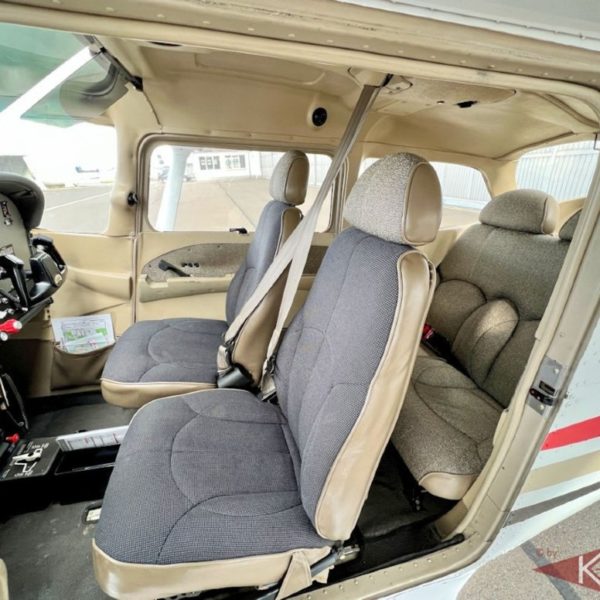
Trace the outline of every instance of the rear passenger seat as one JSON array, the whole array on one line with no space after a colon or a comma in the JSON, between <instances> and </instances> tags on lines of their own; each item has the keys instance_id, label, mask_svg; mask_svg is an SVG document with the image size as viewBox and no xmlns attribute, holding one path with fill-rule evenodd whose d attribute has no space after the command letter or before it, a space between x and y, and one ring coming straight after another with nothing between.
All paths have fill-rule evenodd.
<instances>
[{"instance_id":1,"label":"rear passenger seat","mask_svg":"<svg viewBox=\"0 0 600 600\"><path fill-rule=\"evenodd\" d=\"M557 210L555 200L543 193L531 190L516 190L498 196L481 211L479 224L470 227L459 239L438 268L439 280L427 322L448 344L448 353L443 358L422 347L416 362L406 399L392 438L393 443L420 486L434 495L449 499L460 499L470 487L491 454L494 434L502 411L508 406L533 346L535 332L550 297L575 229L578 213L566 222L557 237L549 234L555 229Z\"/></svg>"}]
</instances>

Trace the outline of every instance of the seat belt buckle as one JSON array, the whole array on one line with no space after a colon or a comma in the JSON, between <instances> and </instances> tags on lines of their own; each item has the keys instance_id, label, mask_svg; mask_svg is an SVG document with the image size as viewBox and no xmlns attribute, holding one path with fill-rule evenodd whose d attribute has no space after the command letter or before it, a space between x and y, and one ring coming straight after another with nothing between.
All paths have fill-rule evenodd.
<instances>
[{"instance_id":1,"label":"seat belt buckle","mask_svg":"<svg viewBox=\"0 0 600 600\"><path fill-rule=\"evenodd\" d=\"M422 342L425 342L432 338L435 334L435 331L432 326L426 323L425 323L423 327L422 338Z\"/></svg>"},{"instance_id":2,"label":"seat belt buckle","mask_svg":"<svg viewBox=\"0 0 600 600\"><path fill-rule=\"evenodd\" d=\"M237 366L233 366L225 372L219 374L217 381L217 387L220 389L226 388L243 389L250 389L252 386L252 379Z\"/></svg>"}]
</instances>

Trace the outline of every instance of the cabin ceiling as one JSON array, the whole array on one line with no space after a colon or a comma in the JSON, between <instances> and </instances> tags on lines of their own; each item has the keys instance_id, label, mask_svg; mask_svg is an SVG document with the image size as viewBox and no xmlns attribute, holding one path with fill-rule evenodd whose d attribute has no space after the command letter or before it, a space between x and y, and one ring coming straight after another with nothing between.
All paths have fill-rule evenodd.
<instances>
[{"instance_id":1,"label":"cabin ceiling","mask_svg":"<svg viewBox=\"0 0 600 600\"><path fill-rule=\"evenodd\" d=\"M224 51L146 41L102 37L98 40L131 71L144 79L146 94L165 132L205 135L230 132L268 138L279 136L312 138L317 143L333 145L340 135L362 85L373 73L323 64L263 57L241 52ZM535 145L571 136L591 135L599 129L593 111L581 101L519 90L396 75L376 100L363 140L373 142L492 158L503 158ZM316 130L310 121L312 110L322 104L331 116L325 126ZM240 111L241 100L247 110Z\"/></svg>"}]
</instances>

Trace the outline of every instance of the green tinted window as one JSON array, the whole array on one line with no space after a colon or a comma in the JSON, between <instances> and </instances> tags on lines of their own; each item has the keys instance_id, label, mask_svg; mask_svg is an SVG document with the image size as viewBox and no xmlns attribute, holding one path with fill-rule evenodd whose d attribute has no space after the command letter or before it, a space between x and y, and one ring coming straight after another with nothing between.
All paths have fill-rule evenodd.
<instances>
[{"instance_id":1,"label":"green tinted window","mask_svg":"<svg viewBox=\"0 0 600 600\"><path fill-rule=\"evenodd\" d=\"M0 111L32 87L66 60L72 56L83 47L81 39L74 35L69 33L20 26L10 24L0 24Z\"/></svg>"},{"instance_id":2,"label":"green tinted window","mask_svg":"<svg viewBox=\"0 0 600 600\"><path fill-rule=\"evenodd\" d=\"M88 122L92 119L107 123L101 116L126 90L122 79L103 56L92 59L90 53L84 56L90 41L74 34L0 23L0 170L31 178L44 190L46 205L41 227L56 231L80 233L99 233L105 230L108 222L111 192L116 164L116 137L114 128ZM73 56L80 68L65 79L65 70L56 70ZM3 110L33 89L34 94L12 112Z\"/></svg>"},{"instance_id":3,"label":"green tinted window","mask_svg":"<svg viewBox=\"0 0 600 600\"><path fill-rule=\"evenodd\" d=\"M88 39L76 34L0 23L0 112L83 48L89 45ZM25 113L22 118L64 127L100 114L127 91L124 85L116 86L117 72L103 56L99 56L79 69Z\"/></svg>"}]
</instances>

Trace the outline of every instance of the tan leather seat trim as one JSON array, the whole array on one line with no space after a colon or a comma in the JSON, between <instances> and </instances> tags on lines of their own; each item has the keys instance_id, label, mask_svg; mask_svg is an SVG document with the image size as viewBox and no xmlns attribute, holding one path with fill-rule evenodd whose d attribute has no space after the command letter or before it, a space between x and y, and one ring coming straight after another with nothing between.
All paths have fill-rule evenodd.
<instances>
[{"instance_id":1,"label":"tan leather seat trim","mask_svg":"<svg viewBox=\"0 0 600 600\"><path fill-rule=\"evenodd\" d=\"M460 500L472 485L478 475L474 474L470 475L453 474L438 472L431 472L422 477L418 482L420 486L435 496L451 500Z\"/></svg>"},{"instance_id":2,"label":"tan leather seat trim","mask_svg":"<svg viewBox=\"0 0 600 600\"><path fill-rule=\"evenodd\" d=\"M379 366L369 388L366 400L358 419L331 467L318 503L315 515L315 527L320 536L333 540L344 540L349 538L356 523L383 452L389 440L402 406L419 346L422 329L435 287L435 269L423 255L415 250L404 253L397 262L399 297L391 332Z\"/></svg>"},{"instance_id":3,"label":"tan leather seat trim","mask_svg":"<svg viewBox=\"0 0 600 600\"><path fill-rule=\"evenodd\" d=\"M284 180L280 181L280 172L273 173L270 183L270 194L272 198L278 200L297 206L302 204L305 200L308 184L309 173L310 167L308 158L304 152L296 151L288 151L281 160L291 157L292 159L286 170ZM278 163L274 169L283 168L284 163Z\"/></svg>"},{"instance_id":4,"label":"tan leather seat trim","mask_svg":"<svg viewBox=\"0 0 600 600\"><path fill-rule=\"evenodd\" d=\"M157 598L168 597L178 594L231 587L253 587L271 584L282 580L286 573L293 557L301 552L311 566L330 552L330 547L293 550L283 553L224 560L166 565L152 565L128 563L115 560L100 549L94 541L92 548L94 571L97 580L103 591L112 597L124 600L153 600Z\"/></svg>"},{"instance_id":5,"label":"tan leather seat trim","mask_svg":"<svg viewBox=\"0 0 600 600\"><path fill-rule=\"evenodd\" d=\"M127 383L119 382L103 378L101 381L101 389L103 397L106 401L117 406L128 408L138 408L155 399L172 396L215 388L214 384L203 382L162 382L140 383Z\"/></svg>"},{"instance_id":6,"label":"tan leather seat trim","mask_svg":"<svg viewBox=\"0 0 600 600\"><path fill-rule=\"evenodd\" d=\"M261 380L263 367L270 339L276 324L278 312L287 279L288 268L279 278L263 299L260 304L245 322L238 335L232 355L232 360L234 364L242 365L251 376L255 385L259 384ZM302 220L302 212L293 206L282 212L280 233L276 253Z\"/></svg>"},{"instance_id":7,"label":"tan leather seat trim","mask_svg":"<svg viewBox=\"0 0 600 600\"><path fill-rule=\"evenodd\" d=\"M558 203L551 198L547 198L544 208L544 212L541 223L540 227L541 231L545 234L552 234L555 230L557 225L558 219Z\"/></svg>"},{"instance_id":8,"label":"tan leather seat trim","mask_svg":"<svg viewBox=\"0 0 600 600\"><path fill-rule=\"evenodd\" d=\"M405 204L403 228L404 237L408 244L419 245L433 242L437 236L441 220L441 190L438 178L432 166L427 162L422 162L415 166L409 176L409 182L404 200Z\"/></svg>"}]
</instances>

